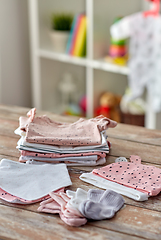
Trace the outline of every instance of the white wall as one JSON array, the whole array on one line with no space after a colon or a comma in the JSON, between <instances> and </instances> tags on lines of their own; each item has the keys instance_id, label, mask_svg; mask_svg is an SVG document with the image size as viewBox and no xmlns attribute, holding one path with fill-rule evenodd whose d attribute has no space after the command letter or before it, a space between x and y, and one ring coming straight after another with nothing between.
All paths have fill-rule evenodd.
<instances>
[{"instance_id":1,"label":"white wall","mask_svg":"<svg viewBox=\"0 0 161 240\"><path fill-rule=\"evenodd\" d=\"M0 0L0 103L30 107L31 105L31 88L30 65L29 42L28 16L28 9L27 0Z\"/></svg>"}]
</instances>

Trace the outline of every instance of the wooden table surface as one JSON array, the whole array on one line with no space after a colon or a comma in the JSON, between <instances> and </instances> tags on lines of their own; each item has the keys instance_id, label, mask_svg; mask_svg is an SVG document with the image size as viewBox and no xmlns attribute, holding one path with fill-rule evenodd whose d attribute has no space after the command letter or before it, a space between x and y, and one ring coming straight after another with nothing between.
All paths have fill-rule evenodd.
<instances>
[{"instance_id":1,"label":"wooden table surface","mask_svg":"<svg viewBox=\"0 0 161 240\"><path fill-rule=\"evenodd\" d=\"M113 240L118 239L128 240L145 239L161 239L161 193L157 197L150 197L148 201L144 202L137 202L124 196L125 201L125 205L112 219L99 221L88 221L86 225L79 227L72 227L65 224L57 215L41 213L37 212L37 210L39 203L26 206L8 205L1 201L0 204L0 239L13 239L17 240L28 239L32 239L37 240L46 239L68 239L73 240L81 239L98 240L109 239ZM108 139L112 144L112 148L107 158L107 164L114 162L116 157L123 156L129 159L129 155L139 155L142 159L142 163L155 166L161 169L161 131L155 130L150 130L140 127L122 124L118 124L117 128L108 130ZM20 107L0 105L0 158L6 158L17 161L19 157L19 152L16 148L16 144L19 138L19 137L14 134L14 130L18 127L18 120L20 116L26 116L26 114L29 109ZM83 172L90 172L93 167L73 167L68 169L73 185L67 189L75 190L80 187L87 191L91 188L95 188L95 187L80 180L79 177ZM78 119L74 117L66 117L60 116L50 113L45 113L53 120L65 122L72 122ZM44 112L37 111L37 116L44 114Z\"/></svg>"}]
</instances>

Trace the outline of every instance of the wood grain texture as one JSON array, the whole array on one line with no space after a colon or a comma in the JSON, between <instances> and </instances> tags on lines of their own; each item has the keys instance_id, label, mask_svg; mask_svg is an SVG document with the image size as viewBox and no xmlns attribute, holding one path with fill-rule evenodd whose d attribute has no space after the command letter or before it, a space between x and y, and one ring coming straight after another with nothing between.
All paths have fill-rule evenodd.
<instances>
[{"instance_id":1,"label":"wood grain texture","mask_svg":"<svg viewBox=\"0 0 161 240\"><path fill-rule=\"evenodd\" d=\"M41 239L52 239L56 240L63 239L70 239L74 240L81 239L98 239L102 240L106 239L113 240L117 240L157 239L161 239L161 193L158 196L150 197L148 201L144 202L137 202L124 196L125 202L124 207L117 213L115 217L109 220L99 221L90 221L84 226L78 228L69 226L62 222L58 215L48 214L42 214L36 211L40 203L27 205L9 204L3 201L0 201L0 239L13 239L17 240L22 239ZM109 137L109 141L112 143L112 147L104 165L114 162L117 157L123 156L129 159L130 155L140 155L142 159L142 164L153 165L161 169L161 131L152 130L148 130L142 127L120 124L114 129L108 129L107 133ZM15 148L19 137L14 134L14 130L18 127L18 121L20 116L25 116L29 109L15 106L8 106L0 105L0 159L7 158L18 162L19 155L19 151ZM69 173L73 184L67 189L75 190L80 187L87 191L91 188L97 188L80 180L79 177L83 172L89 172L93 170L93 167L68 167ZM77 120L77 117L73 117L61 116L46 112L41 111L37 111L37 116L45 114L53 120L63 122L73 122Z\"/></svg>"},{"instance_id":2,"label":"wood grain texture","mask_svg":"<svg viewBox=\"0 0 161 240\"><path fill-rule=\"evenodd\" d=\"M120 139L125 139L130 141L137 142L147 143L149 144L161 146L161 131L159 131L143 128L145 127L133 126L119 123L114 129L108 129L108 136L113 137Z\"/></svg>"},{"instance_id":3,"label":"wood grain texture","mask_svg":"<svg viewBox=\"0 0 161 240\"><path fill-rule=\"evenodd\" d=\"M94 226L92 222L88 223L84 226L78 228L69 226L62 222L58 215L48 214L42 214L20 209L12 208L5 206L0 206L0 237L4 237L10 239L22 240L23 239L28 240L32 239L37 240L37 239L42 240L52 240L67 239L71 240L88 239L95 240L102 239L107 239L111 240L116 239L121 240L125 239L133 240L138 239L134 236L129 235L115 231L108 230L107 228Z\"/></svg>"}]
</instances>

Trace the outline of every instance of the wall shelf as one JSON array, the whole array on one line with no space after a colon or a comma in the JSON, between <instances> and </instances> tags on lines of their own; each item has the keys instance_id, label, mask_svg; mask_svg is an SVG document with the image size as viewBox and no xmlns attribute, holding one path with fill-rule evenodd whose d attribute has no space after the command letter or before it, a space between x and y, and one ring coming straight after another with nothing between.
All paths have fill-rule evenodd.
<instances>
[{"instance_id":1,"label":"wall shelf","mask_svg":"<svg viewBox=\"0 0 161 240\"><path fill-rule=\"evenodd\" d=\"M129 72L128 67L119 66L105 61L104 58L107 54L110 43L110 36L109 29L115 17L120 15L124 16L143 10L146 1L132 0L129 5L129 0L112 0L81 0L77 1L73 0L68 0L68 5L66 0L55 1L57 0L28 0L29 6L30 36L32 72L32 105L38 109L58 111L59 107L59 95L57 90L57 86L63 72L68 71L72 73L77 79L79 88L87 97L87 117L93 117L93 113L96 106L97 99L101 91L113 91L116 93L123 94L127 84L127 76ZM53 11L58 12L72 12L76 14L81 12L85 12L88 19L87 38L87 53L86 58L80 58L71 56L64 53L53 52L49 37L50 25L49 17ZM145 125L148 128L156 128L156 115L151 109L147 109ZM107 46L102 55L102 46ZM150 99L148 95L147 101L150 105Z\"/></svg>"},{"instance_id":2,"label":"wall shelf","mask_svg":"<svg viewBox=\"0 0 161 240\"><path fill-rule=\"evenodd\" d=\"M52 51L39 49L37 52L37 56L44 58L50 59L62 62L66 62L82 66L89 67L96 69L98 69L111 72L118 73L125 75L127 75L129 71L128 72L128 67L120 66L119 66L115 64L109 63L103 60L91 60L84 58L75 57L65 54L60 53L56 53Z\"/></svg>"}]
</instances>

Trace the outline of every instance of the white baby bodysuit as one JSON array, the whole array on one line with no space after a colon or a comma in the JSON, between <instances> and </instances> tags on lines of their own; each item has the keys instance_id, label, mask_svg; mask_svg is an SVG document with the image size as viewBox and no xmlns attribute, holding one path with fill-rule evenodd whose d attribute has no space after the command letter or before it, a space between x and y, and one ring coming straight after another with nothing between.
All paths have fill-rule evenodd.
<instances>
[{"instance_id":1,"label":"white baby bodysuit","mask_svg":"<svg viewBox=\"0 0 161 240\"><path fill-rule=\"evenodd\" d=\"M113 38L117 40L126 38L130 36L130 45L129 52L130 58L128 63L129 67L129 76L128 78L129 82L129 86L132 92L132 95L129 100L139 97L143 94L144 89L147 88L148 92L151 97L151 103L154 111L157 112L161 111L161 96L160 92L161 86L161 28L161 16L155 16L150 15L146 17L141 13L136 13L129 16L125 17L111 26L110 31Z\"/></svg>"}]
</instances>

